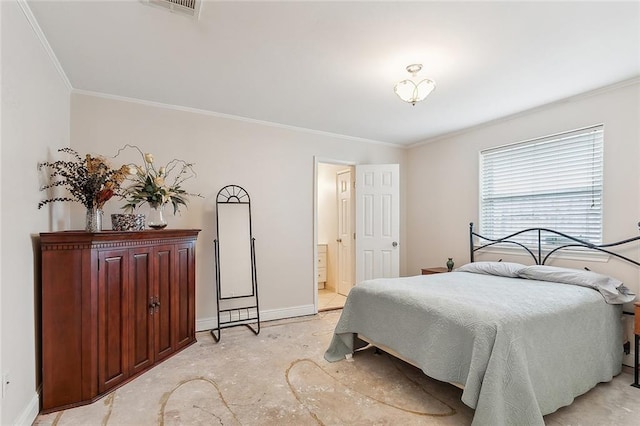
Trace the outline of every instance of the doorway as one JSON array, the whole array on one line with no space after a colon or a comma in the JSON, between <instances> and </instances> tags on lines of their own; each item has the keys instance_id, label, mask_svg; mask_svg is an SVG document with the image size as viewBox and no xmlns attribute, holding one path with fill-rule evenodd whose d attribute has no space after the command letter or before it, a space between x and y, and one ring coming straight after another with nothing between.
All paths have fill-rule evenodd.
<instances>
[{"instance_id":1,"label":"doorway","mask_svg":"<svg viewBox=\"0 0 640 426\"><path fill-rule=\"evenodd\" d=\"M354 234L355 230L354 201L354 183L355 169L352 164L327 162L317 162L316 175L316 182L317 252L317 311L323 311L342 308L349 292L355 283L355 247Z\"/></svg>"}]
</instances>

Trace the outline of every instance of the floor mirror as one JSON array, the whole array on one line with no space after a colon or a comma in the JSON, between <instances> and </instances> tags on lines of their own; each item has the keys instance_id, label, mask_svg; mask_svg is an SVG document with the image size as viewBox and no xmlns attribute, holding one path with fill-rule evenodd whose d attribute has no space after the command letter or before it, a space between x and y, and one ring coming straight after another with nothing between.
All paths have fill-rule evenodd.
<instances>
[{"instance_id":1,"label":"floor mirror","mask_svg":"<svg viewBox=\"0 0 640 426\"><path fill-rule=\"evenodd\" d=\"M251 204L249 195L245 189L236 185L227 185L218 192L216 199L216 227L217 237L214 241L216 274L217 312L217 326L210 331L216 342L220 340L222 328L244 325L257 335L260 330L257 278L255 256L255 239L252 234L251 213Z\"/></svg>"}]
</instances>

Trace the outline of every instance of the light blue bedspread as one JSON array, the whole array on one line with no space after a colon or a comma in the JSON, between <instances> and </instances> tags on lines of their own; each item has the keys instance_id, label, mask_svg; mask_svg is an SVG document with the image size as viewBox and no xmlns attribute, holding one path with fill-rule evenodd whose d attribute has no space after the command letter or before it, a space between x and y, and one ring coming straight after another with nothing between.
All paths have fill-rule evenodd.
<instances>
[{"instance_id":1,"label":"light blue bedspread","mask_svg":"<svg viewBox=\"0 0 640 426\"><path fill-rule=\"evenodd\" d=\"M392 349L402 356L411 360L429 376L438 380L465 385L461 400L475 411L473 425L544 425L542 416L572 403L575 397L584 393L600 382L609 381L622 370L622 330L620 305L608 305L597 291L580 286L458 272L394 279L379 279L366 281L354 287L349 294L330 346L324 356L329 361L339 361L362 345L356 334Z\"/></svg>"}]
</instances>

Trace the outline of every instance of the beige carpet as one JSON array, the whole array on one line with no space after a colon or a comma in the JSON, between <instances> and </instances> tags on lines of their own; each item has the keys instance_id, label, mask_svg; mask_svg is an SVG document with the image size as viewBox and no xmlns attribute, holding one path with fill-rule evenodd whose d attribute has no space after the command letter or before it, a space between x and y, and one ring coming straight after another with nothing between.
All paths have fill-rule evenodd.
<instances>
[{"instance_id":1,"label":"beige carpet","mask_svg":"<svg viewBox=\"0 0 640 426\"><path fill-rule=\"evenodd\" d=\"M333 363L325 362L323 355L341 310L325 312L315 316L264 323L260 335L256 336L243 326L223 330L221 343L215 343L207 332L197 333L198 342L98 401L90 405L39 416L34 425L410 425L469 425L474 412L460 401L461 390L451 385L433 380L425 376L417 369L383 353L377 355L372 348L359 352L352 360ZM633 376L627 371L610 383L602 384L576 400L573 404L545 417L547 425L640 425L640 389L629 387Z\"/></svg>"}]
</instances>

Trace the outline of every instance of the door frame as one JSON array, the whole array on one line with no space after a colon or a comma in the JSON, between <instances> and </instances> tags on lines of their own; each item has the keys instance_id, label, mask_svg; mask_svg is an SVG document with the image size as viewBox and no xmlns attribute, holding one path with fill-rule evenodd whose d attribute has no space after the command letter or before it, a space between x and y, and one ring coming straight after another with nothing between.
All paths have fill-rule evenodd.
<instances>
[{"instance_id":1,"label":"door frame","mask_svg":"<svg viewBox=\"0 0 640 426\"><path fill-rule=\"evenodd\" d=\"M337 243L336 264L336 292L346 297L355 284L356 263L355 240L355 205L356 201L355 192L355 181L356 167L350 166L348 168L336 173L336 195L338 207L338 218L337 222L338 226L338 239L342 240ZM345 237L340 231L342 222L341 217L344 210L341 207L341 202L339 184L342 176L348 174L349 194L348 198L349 202L348 209L348 222L347 226L349 231ZM345 268L349 270L347 288L346 292L342 280ZM348 250L342 249L343 244L348 246ZM348 253L346 257L348 259L345 263L344 252ZM347 243L343 242L346 237Z\"/></svg>"},{"instance_id":2,"label":"door frame","mask_svg":"<svg viewBox=\"0 0 640 426\"><path fill-rule=\"evenodd\" d=\"M313 179L313 248L312 246L313 254L313 290L314 314L318 314L318 285L317 274L318 254L317 250L318 238L318 203L317 199L318 195L318 169L319 163L336 165L353 166L358 164L354 161L348 161L316 156L314 156Z\"/></svg>"}]
</instances>

